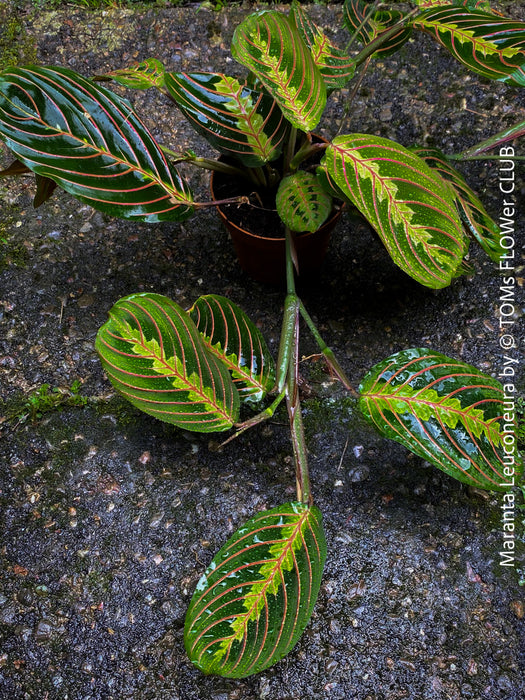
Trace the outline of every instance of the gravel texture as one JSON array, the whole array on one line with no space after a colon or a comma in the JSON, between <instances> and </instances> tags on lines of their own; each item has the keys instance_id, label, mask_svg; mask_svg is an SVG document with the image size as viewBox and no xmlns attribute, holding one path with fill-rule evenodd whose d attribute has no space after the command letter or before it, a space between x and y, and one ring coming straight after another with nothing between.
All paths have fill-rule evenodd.
<instances>
[{"instance_id":1,"label":"gravel texture","mask_svg":"<svg viewBox=\"0 0 525 700\"><path fill-rule=\"evenodd\" d=\"M294 474L284 412L220 450L216 438L186 433L148 418L114 395L94 351L94 337L113 303L123 295L144 290L166 294L187 307L202 293L226 294L252 316L276 351L284 295L252 281L239 269L229 240L211 209L182 224L149 225L112 220L60 192L39 209L32 209L33 180L0 180L0 421L0 700L278 700L517 699L525 697L523 529L520 516L516 567L500 566L502 497L473 491L376 436L357 414L355 404L314 359L301 363L303 400L314 497L324 516L329 552L319 600L303 638L287 658L261 675L238 681L203 676L188 662L183 645L184 615L197 579L226 538L255 512L294 498ZM438 292L423 289L398 270L369 229L346 216L336 231L320 277L300 285L304 302L355 386L371 365L403 347L427 346L497 375L503 363L498 337L499 280L492 265L473 245L471 260L477 272ZM417 141L455 152L525 117L524 93L470 76L426 37L418 37L399 54L376 65L358 91L350 114L344 112L352 88L331 99L325 135L365 130L411 144ZM233 28L249 8L233 6L218 15L195 6L180 9L138 8L89 12L76 8L18 13L20 51L45 64L60 64L90 76L153 55L175 70L236 70L228 49ZM153 133L170 146L207 153L204 143L163 99L149 92L130 96ZM496 218L502 206L496 163L477 162L461 168ZM28 405L28 397L45 384L62 391L53 411ZM311 7L313 17L336 33L341 6ZM520 294L523 286L524 208L517 222ZM199 198L206 198L205 175L188 173ZM310 356L317 350L305 331L301 352ZM525 17L524 3L511 4L515 17ZM74 381L81 382L80 397L69 389ZM518 176L517 195L523 197L524 185ZM524 330L519 310L515 328Z\"/></svg>"}]
</instances>

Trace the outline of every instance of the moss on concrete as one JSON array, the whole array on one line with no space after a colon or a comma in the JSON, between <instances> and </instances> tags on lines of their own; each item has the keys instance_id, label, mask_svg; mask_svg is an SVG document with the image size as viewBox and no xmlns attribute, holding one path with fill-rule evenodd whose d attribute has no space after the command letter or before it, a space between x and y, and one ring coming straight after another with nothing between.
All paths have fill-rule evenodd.
<instances>
[{"instance_id":1,"label":"moss on concrete","mask_svg":"<svg viewBox=\"0 0 525 700\"><path fill-rule=\"evenodd\" d=\"M31 63L36 60L36 43L34 37L28 36L24 26L12 3L8 2L0 6L0 71L9 66L14 66L22 64Z\"/></svg>"}]
</instances>

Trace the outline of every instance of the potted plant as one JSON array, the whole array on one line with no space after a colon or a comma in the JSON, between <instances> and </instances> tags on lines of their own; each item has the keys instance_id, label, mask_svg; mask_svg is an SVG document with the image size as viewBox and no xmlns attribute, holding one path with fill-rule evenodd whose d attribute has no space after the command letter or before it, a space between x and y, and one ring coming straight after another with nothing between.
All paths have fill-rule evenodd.
<instances>
[{"instance_id":1,"label":"potted plant","mask_svg":"<svg viewBox=\"0 0 525 700\"><path fill-rule=\"evenodd\" d=\"M140 221L182 221L202 206L247 205L257 212L269 195L284 225L283 263L287 287L278 360L274 363L260 332L240 308L224 297L204 295L188 310L157 294L135 294L116 302L95 343L111 383L139 409L182 428L204 432L243 431L270 417L283 400L287 405L296 470L297 500L253 517L221 549L198 584L187 617L185 640L190 659L204 671L238 678L263 670L282 658L297 642L314 608L326 553L321 515L312 502L298 385L300 319L307 325L334 374L353 392L351 385L296 293L295 274L302 271L300 233L317 231L332 213L334 200L346 201L375 228L397 266L422 284L436 289L446 286L464 270L470 235L476 239L495 262L505 258L501 232L453 165L458 158L476 158L525 132L521 123L460 154L446 157L438 150L407 147L370 134L349 134L321 143L312 136L324 110L327 94L345 85L357 68L366 69L374 56L399 49L416 29L431 33L476 73L515 85L525 84L525 24L500 17L484 3L419 0L412 12L386 12L358 0L346 0L344 7L345 24L365 47L354 56L336 48L295 1L288 16L271 10L252 14L235 29L231 52L251 73L244 81L221 74L170 73L155 58L101 77L135 88L155 87L164 91L224 158L213 160L159 146L125 99L68 69L31 67L5 70L0 76L0 134L18 159L4 174L34 171L37 176L37 202L45 201L57 184L84 202L108 214ZM515 442L511 390L467 364L425 348L411 348L392 355L371 369L359 388L359 408L378 430L464 483L504 492L520 484L523 467ZM198 204L175 167L180 160L249 182L248 192ZM260 411L241 421L241 402L255 405ZM268 407L260 404L271 393L275 396Z\"/></svg>"}]
</instances>

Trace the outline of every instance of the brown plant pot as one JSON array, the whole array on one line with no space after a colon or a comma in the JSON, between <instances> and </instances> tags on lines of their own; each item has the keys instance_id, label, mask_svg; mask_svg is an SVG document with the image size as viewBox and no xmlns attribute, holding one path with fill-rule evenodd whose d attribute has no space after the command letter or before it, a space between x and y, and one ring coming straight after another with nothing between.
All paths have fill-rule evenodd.
<instances>
[{"instance_id":1,"label":"brown plant pot","mask_svg":"<svg viewBox=\"0 0 525 700\"><path fill-rule=\"evenodd\" d=\"M255 233L233 222L228 215L228 208L236 205L220 205L216 207L220 217L229 232L241 267L257 281L274 285L284 285L286 280L284 228L280 221L276 224L282 227L282 235L267 237ZM319 271L325 257L331 235L342 213L342 204L337 204L325 223L316 232L295 234L295 245L298 261L300 279L306 278ZM217 184L231 180L231 176L218 171L211 171L210 186L212 199L221 199L223 194L216 196ZM258 210L247 205L238 205L247 209L247 218L258 216Z\"/></svg>"}]
</instances>

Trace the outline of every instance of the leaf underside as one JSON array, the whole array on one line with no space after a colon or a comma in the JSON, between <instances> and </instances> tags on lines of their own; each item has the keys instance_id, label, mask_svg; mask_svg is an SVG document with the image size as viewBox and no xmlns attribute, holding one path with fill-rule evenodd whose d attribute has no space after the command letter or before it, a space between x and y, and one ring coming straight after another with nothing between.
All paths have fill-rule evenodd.
<instances>
[{"instance_id":1,"label":"leaf underside","mask_svg":"<svg viewBox=\"0 0 525 700\"><path fill-rule=\"evenodd\" d=\"M0 75L0 135L19 160L37 174L50 179L78 199L111 216L149 222L186 219L193 211L191 192L176 170L167 160L148 130L127 101L101 86L65 68L43 68L30 66L25 68L9 68Z\"/></svg>"},{"instance_id":2,"label":"leaf underside","mask_svg":"<svg viewBox=\"0 0 525 700\"><path fill-rule=\"evenodd\" d=\"M188 311L200 334L207 349L228 368L241 401L251 403L259 403L268 392L272 390L275 383L275 364L261 332L242 310L227 298L216 295L207 295L199 298Z\"/></svg>"},{"instance_id":3,"label":"leaf underside","mask_svg":"<svg viewBox=\"0 0 525 700\"><path fill-rule=\"evenodd\" d=\"M425 348L413 348L394 354L378 364L366 375L360 387L360 410L383 436L399 442L414 453L460 481L475 487L497 491L508 490L509 477L504 468L512 467L518 480L523 472L522 459L516 449L508 451L506 435L515 431L501 384L470 365Z\"/></svg>"},{"instance_id":4,"label":"leaf underside","mask_svg":"<svg viewBox=\"0 0 525 700\"><path fill-rule=\"evenodd\" d=\"M294 647L310 618L319 590L326 554L326 546L321 514L317 508L300 503L290 503L259 513L238 530L213 559L197 586L187 613L184 636L186 649L191 661L204 672L235 678L241 678L261 671L276 663Z\"/></svg>"},{"instance_id":5,"label":"leaf underside","mask_svg":"<svg viewBox=\"0 0 525 700\"><path fill-rule=\"evenodd\" d=\"M188 314L170 299L156 294L133 294L118 301L110 311L110 318L99 330L96 340L96 348L108 377L115 388L137 408L159 419L190 431L215 432L229 430L238 418L239 408L239 397L226 368L205 348L198 331Z\"/></svg>"}]
</instances>

